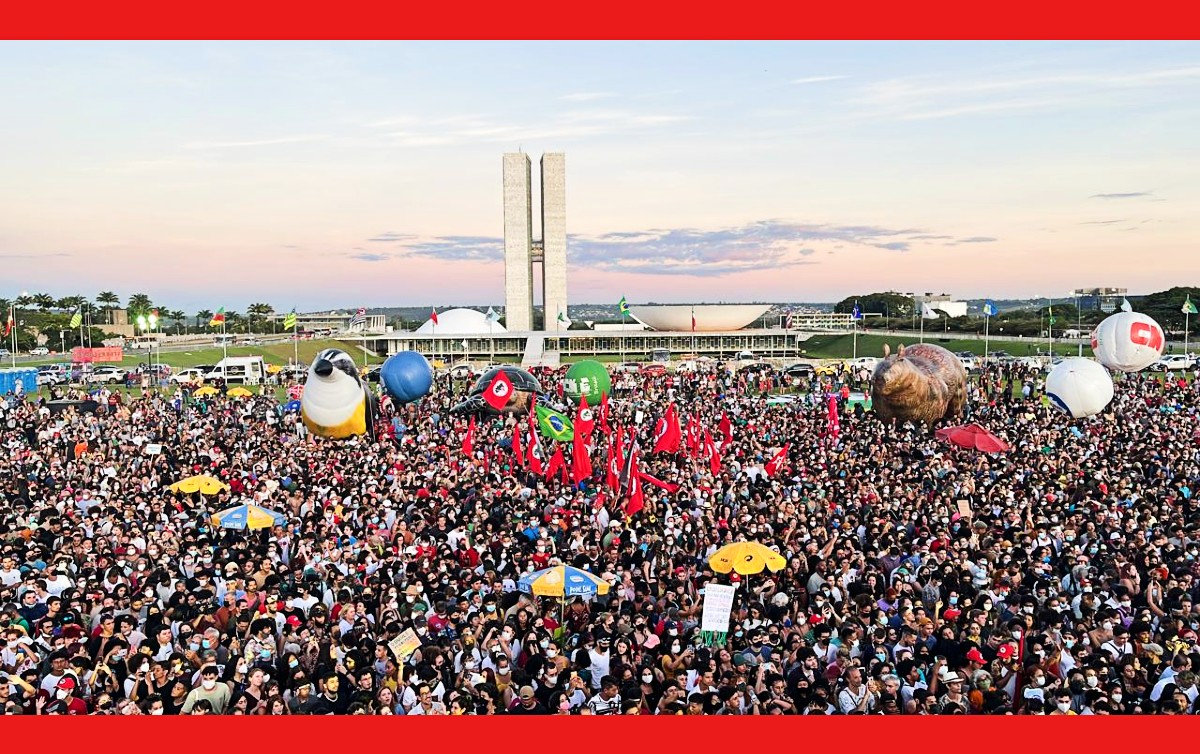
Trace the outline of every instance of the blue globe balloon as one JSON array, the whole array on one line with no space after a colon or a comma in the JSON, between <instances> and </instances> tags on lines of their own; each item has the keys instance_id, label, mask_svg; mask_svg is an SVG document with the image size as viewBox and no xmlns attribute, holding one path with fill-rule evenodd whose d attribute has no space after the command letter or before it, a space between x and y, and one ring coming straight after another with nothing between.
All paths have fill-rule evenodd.
<instances>
[{"instance_id":1,"label":"blue globe balloon","mask_svg":"<svg viewBox=\"0 0 1200 754\"><path fill-rule=\"evenodd\" d=\"M421 354L415 351L405 351L393 355L387 359L381 369L380 378L387 392L396 400L402 403L409 403L417 400L429 393L433 380L433 370L427 359Z\"/></svg>"}]
</instances>

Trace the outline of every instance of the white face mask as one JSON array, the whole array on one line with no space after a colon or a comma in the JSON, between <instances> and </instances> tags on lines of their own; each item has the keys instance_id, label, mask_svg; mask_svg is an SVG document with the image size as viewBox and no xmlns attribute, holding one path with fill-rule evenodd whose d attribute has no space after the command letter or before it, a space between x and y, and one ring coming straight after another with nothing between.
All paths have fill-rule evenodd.
<instances>
[{"instance_id":1,"label":"white face mask","mask_svg":"<svg viewBox=\"0 0 1200 754\"><path fill-rule=\"evenodd\" d=\"M1057 705L1058 710L1065 713L1071 709L1071 702L1059 702Z\"/></svg>"},{"instance_id":2,"label":"white face mask","mask_svg":"<svg viewBox=\"0 0 1200 754\"><path fill-rule=\"evenodd\" d=\"M653 674L649 673L642 674L642 679L643 683L650 684L653 680Z\"/></svg>"},{"instance_id":3,"label":"white face mask","mask_svg":"<svg viewBox=\"0 0 1200 754\"><path fill-rule=\"evenodd\" d=\"M505 676L509 675L511 671L510 667L506 667L500 668L498 667L496 672L501 675Z\"/></svg>"},{"instance_id":4,"label":"white face mask","mask_svg":"<svg viewBox=\"0 0 1200 754\"><path fill-rule=\"evenodd\" d=\"M1123 695L1119 693L1113 693L1111 696L1112 701L1116 703L1120 703L1123 697Z\"/></svg>"},{"instance_id":5,"label":"white face mask","mask_svg":"<svg viewBox=\"0 0 1200 754\"><path fill-rule=\"evenodd\" d=\"M211 690L215 688L216 684L216 679L202 679L201 683L202 687L206 690Z\"/></svg>"},{"instance_id":6,"label":"white face mask","mask_svg":"<svg viewBox=\"0 0 1200 754\"><path fill-rule=\"evenodd\" d=\"M1040 676L1035 679L1035 686L1041 687L1045 685L1046 680L1044 676Z\"/></svg>"},{"instance_id":7,"label":"white face mask","mask_svg":"<svg viewBox=\"0 0 1200 754\"><path fill-rule=\"evenodd\" d=\"M65 700L69 695L69 691L62 689L57 689L56 692L56 698L60 700Z\"/></svg>"},{"instance_id":8,"label":"white face mask","mask_svg":"<svg viewBox=\"0 0 1200 754\"><path fill-rule=\"evenodd\" d=\"M1086 678L1086 682L1087 686L1093 688L1098 686L1099 680L1097 676L1090 676Z\"/></svg>"},{"instance_id":9,"label":"white face mask","mask_svg":"<svg viewBox=\"0 0 1200 754\"><path fill-rule=\"evenodd\" d=\"M558 653L557 649L554 647L550 647L546 649L546 655L551 658L556 657Z\"/></svg>"},{"instance_id":10,"label":"white face mask","mask_svg":"<svg viewBox=\"0 0 1200 754\"><path fill-rule=\"evenodd\" d=\"M162 707L154 709L149 712L150 715L154 715L156 716L163 715L164 711Z\"/></svg>"}]
</instances>

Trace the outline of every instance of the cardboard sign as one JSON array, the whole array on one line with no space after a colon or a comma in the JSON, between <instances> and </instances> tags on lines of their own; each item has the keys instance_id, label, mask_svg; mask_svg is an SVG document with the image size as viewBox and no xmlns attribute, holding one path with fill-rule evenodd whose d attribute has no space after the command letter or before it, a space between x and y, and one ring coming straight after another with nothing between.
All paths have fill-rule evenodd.
<instances>
[{"instance_id":1,"label":"cardboard sign","mask_svg":"<svg viewBox=\"0 0 1200 754\"><path fill-rule=\"evenodd\" d=\"M971 508L969 500L958 500L957 503L958 512L962 518L969 519L973 517L973 512Z\"/></svg>"},{"instance_id":2,"label":"cardboard sign","mask_svg":"<svg viewBox=\"0 0 1200 754\"><path fill-rule=\"evenodd\" d=\"M399 663L404 663L421 645L421 641L412 628L407 628L396 637L388 643L388 646Z\"/></svg>"},{"instance_id":3,"label":"cardboard sign","mask_svg":"<svg viewBox=\"0 0 1200 754\"><path fill-rule=\"evenodd\" d=\"M119 363L124 359L123 347L99 347L93 348L77 347L72 349L72 361L78 363L114 362Z\"/></svg>"},{"instance_id":4,"label":"cardboard sign","mask_svg":"<svg viewBox=\"0 0 1200 754\"><path fill-rule=\"evenodd\" d=\"M709 583L705 589L701 625L701 631L706 632L726 633L729 629L734 597L737 588L730 585L719 585Z\"/></svg>"}]
</instances>

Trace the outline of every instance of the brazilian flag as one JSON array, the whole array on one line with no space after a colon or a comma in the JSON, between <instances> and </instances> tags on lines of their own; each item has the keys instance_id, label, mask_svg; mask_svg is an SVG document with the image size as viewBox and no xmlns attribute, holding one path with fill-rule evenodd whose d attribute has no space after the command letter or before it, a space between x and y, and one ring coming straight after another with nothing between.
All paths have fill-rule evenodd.
<instances>
[{"instance_id":1,"label":"brazilian flag","mask_svg":"<svg viewBox=\"0 0 1200 754\"><path fill-rule=\"evenodd\" d=\"M564 442L572 441L574 437L573 424L567 416L544 406L538 405L536 409L539 426L542 434L549 439Z\"/></svg>"}]
</instances>

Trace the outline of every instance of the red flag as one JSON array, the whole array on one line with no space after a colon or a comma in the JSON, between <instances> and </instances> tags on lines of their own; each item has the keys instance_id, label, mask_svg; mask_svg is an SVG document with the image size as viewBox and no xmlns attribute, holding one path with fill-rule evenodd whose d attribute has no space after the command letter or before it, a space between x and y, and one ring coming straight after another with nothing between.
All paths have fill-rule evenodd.
<instances>
[{"instance_id":1,"label":"red flag","mask_svg":"<svg viewBox=\"0 0 1200 754\"><path fill-rule=\"evenodd\" d=\"M653 453L665 452L674 453L678 451L682 434L679 424L678 414L673 403L668 408L666 415L660 419L656 427L655 438L655 443L651 451Z\"/></svg>"},{"instance_id":2,"label":"red flag","mask_svg":"<svg viewBox=\"0 0 1200 754\"><path fill-rule=\"evenodd\" d=\"M561 444L556 444L555 452L551 457L545 472L546 479L552 479L556 473L561 470L565 470L565 459L562 452Z\"/></svg>"},{"instance_id":3,"label":"red flag","mask_svg":"<svg viewBox=\"0 0 1200 754\"><path fill-rule=\"evenodd\" d=\"M14 325L14 318L13 309L10 307L6 324L4 335L6 337L10 335L13 329Z\"/></svg>"},{"instance_id":4,"label":"red flag","mask_svg":"<svg viewBox=\"0 0 1200 754\"><path fill-rule=\"evenodd\" d=\"M522 450L521 435L521 427L519 423L513 428L512 446L512 450L519 466L525 467L525 458Z\"/></svg>"},{"instance_id":5,"label":"red flag","mask_svg":"<svg viewBox=\"0 0 1200 754\"><path fill-rule=\"evenodd\" d=\"M573 423L575 436L583 435L587 439L589 439L594 430L595 420L593 411L589 408L586 395L581 395Z\"/></svg>"},{"instance_id":6,"label":"red flag","mask_svg":"<svg viewBox=\"0 0 1200 754\"><path fill-rule=\"evenodd\" d=\"M719 427L724 439L723 442L727 445L733 440L732 425L727 415L723 411L720 421Z\"/></svg>"},{"instance_id":7,"label":"red flag","mask_svg":"<svg viewBox=\"0 0 1200 754\"><path fill-rule=\"evenodd\" d=\"M764 471L768 477L773 476L787 463L787 455L790 449L790 443L788 443L767 462L764 467Z\"/></svg>"},{"instance_id":8,"label":"red flag","mask_svg":"<svg viewBox=\"0 0 1200 754\"><path fill-rule=\"evenodd\" d=\"M836 398L830 394L828 399L827 410L827 433L836 439L840 433L840 422Z\"/></svg>"},{"instance_id":9,"label":"red flag","mask_svg":"<svg viewBox=\"0 0 1200 754\"><path fill-rule=\"evenodd\" d=\"M696 319L695 317L694 306L691 311L691 331L694 333L696 330Z\"/></svg>"},{"instance_id":10,"label":"red flag","mask_svg":"<svg viewBox=\"0 0 1200 754\"><path fill-rule=\"evenodd\" d=\"M626 516L632 516L644 508L644 497L640 471L638 465L636 437L630 449L625 473L628 480L628 495L624 510Z\"/></svg>"},{"instance_id":11,"label":"red flag","mask_svg":"<svg viewBox=\"0 0 1200 754\"><path fill-rule=\"evenodd\" d=\"M436 326L438 323L438 313L435 307L432 311L430 318L431 322Z\"/></svg>"},{"instance_id":12,"label":"red flag","mask_svg":"<svg viewBox=\"0 0 1200 754\"><path fill-rule=\"evenodd\" d=\"M529 444L527 450L527 460L529 469L534 473L542 476L544 472L544 466L543 462L545 458L537 428L534 422L532 410L529 416L529 427L530 435Z\"/></svg>"},{"instance_id":13,"label":"red flag","mask_svg":"<svg viewBox=\"0 0 1200 754\"><path fill-rule=\"evenodd\" d=\"M606 475L606 485L615 492L619 494L620 488L620 477L622 457L622 431L618 427L610 442L608 452Z\"/></svg>"},{"instance_id":14,"label":"red flag","mask_svg":"<svg viewBox=\"0 0 1200 754\"><path fill-rule=\"evenodd\" d=\"M467 456L469 460L473 453L473 444L475 425L475 417L471 416L470 423L467 432L462 443L462 453Z\"/></svg>"},{"instance_id":15,"label":"red flag","mask_svg":"<svg viewBox=\"0 0 1200 754\"><path fill-rule=\"evenodd\" d=\"M714 443L708 430L704 429L704 445L710 461L710 470L714 477L720 475L721 465L720 455Z\"/></svg>"},{"instance_id":16,"label":"red flag","mask_svg":"<svg viewBox=\"0 0 1200 754\"><path fill-rule=\"evenodd\" d=\"M694 458L698 458L701 451L701 445L700 426L699 422L694 416L690 416L685 431L686 441L689 457Z\"/></svg>"},{"instance_id":17,"label":"red flag","mask_svg":"<svg viewBox=\"0 0 1200 754\"><path fill-rule=\"evenodd\" d=\"M593 472L589 454L580 432L576 431L573 441L572 466L573 479L576 485L582 484L586 479L590 478Z\"/></svg>"},{"instance_id":18,"label":"red flag","mask_svg":"<svg viewBox=\"0 0 1200 754\"><path fill-rule=\"evenodd\" d=\"M647 473L641 473L639 478L643 481L665 490L671 493L675 492L679 489L679 485L670 483L659 479Z\"/></svg>"},{"instance_id":19,"label":"red flag","mask_svg":"<svg viewBox=\"0 0 1200 754\"><path fill-rule=\"evenodd\" d=\"M499 370L489 385L483 392L482 397L494 410L499 411L507 405L513 393L513 383L504 370Z\"/></svg>"}]
</instances>

